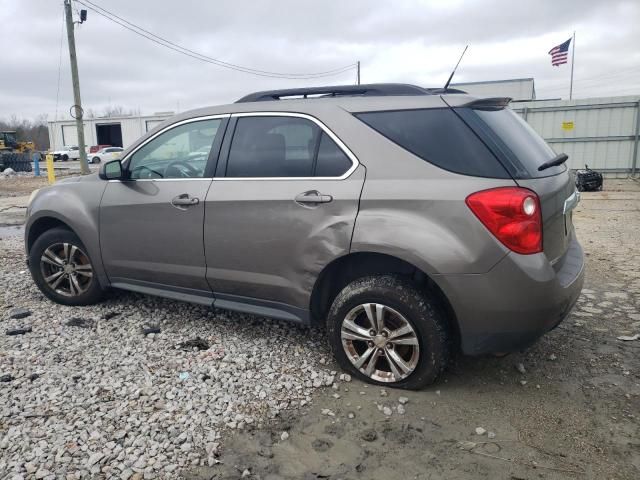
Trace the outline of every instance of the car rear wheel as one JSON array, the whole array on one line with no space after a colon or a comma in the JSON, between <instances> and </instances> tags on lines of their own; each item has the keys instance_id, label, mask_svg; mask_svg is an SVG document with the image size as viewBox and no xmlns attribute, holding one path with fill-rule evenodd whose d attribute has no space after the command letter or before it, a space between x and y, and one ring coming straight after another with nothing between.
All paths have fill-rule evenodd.
<instances>
[{"instance_id":1,"label":"car rear wheel","mask_svg":"<svg viewBox=\"0 0 640 480\"><path fill-rule=\"evenodd\" d=\"M63 228L56 228L47 231L37 238L29 252L29 267L34 281L43 294L57 303L74 306L95 304L103 298L103 291L94 273L93 264L84 246L78 237L72 232Z\"/></svg>"},{"instance_id":2,"label":"car rear wheel","mask_svg":"<svg viewBox=\"0 0 640 480\"><path fill-rule=\"evenodd\" d=\"M363 380L374 384L407 389L419 389L434 382L447 364L449 349L444 316L429 299L408 280L397 276L373 276L356 280L343 289L334 301L327 319L330 345L337 360L341 367Z\"/></svg>"}]
</instances>

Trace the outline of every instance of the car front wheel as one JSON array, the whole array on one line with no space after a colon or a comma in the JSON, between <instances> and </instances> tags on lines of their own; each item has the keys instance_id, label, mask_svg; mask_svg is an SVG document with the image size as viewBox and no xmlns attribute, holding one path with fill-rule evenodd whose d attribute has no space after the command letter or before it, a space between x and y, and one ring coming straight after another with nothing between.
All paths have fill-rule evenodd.
<instances>
[{"instance_id":1,"label":"car front wheel","mask_svg":"<svg viewBox=\"0 0 640 480\"><path fill-rule=\"evenodd\" d=\"M330 345L340 366L366 382L385 386L409 389L419 389L434 382L448 363L449 348L444 316L430 299L410 282L402 277L390 275L367 277L356 280L343 289L334 300L327 319Z\"/></svg>"},{"instance_id":2,"label":"car front wheel","mask_svg":"<svg viewBox=\"0 0 640 480\"><path fill-rule=\"evenodd\" d=\"M94 273L93 264L84 246L78 237L71 231L63 228L54 228L43 233L34 243L29 252L29 266L31 274L36 284L43 294L57 303L73 306L88 305L96 303L102 299L103 291Z\"/></svg>"},{"instance_id":3,"label":"car front wheel","mask_svg":"<svg viewBox=\"0 0 640 480\"><path fill-rule=\"evenodd\" d=\"M100 163L100 157L96 157L98 156L92 158L92 163L95 164Z\"/></svg>"}]
</instances>

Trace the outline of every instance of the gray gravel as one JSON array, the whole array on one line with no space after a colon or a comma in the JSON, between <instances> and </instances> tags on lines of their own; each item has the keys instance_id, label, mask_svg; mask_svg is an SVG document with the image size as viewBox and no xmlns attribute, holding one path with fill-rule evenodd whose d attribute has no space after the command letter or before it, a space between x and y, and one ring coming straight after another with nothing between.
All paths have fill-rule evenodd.
<instances>
[{"instance_id":1,"label":"gray gravel","mask_svg":"<svg viewBox=\"0 0 640 480\"><path fill-rule=\"evenodd\" d=\"M207 309L203 307L133 294L115 293L105 303L92 307L73 308L52 304L39 293L25 267L21 238L0 239L0 375L12 380L0 383L0 478L84 478L92 476L111 478L175 478L184 467L212 464L228 430L257 428L286 409L294 409L310 402L314 389L333 385L336 373L327 367L330 357L322 332L285 323ZM178 344L200 338L210 345L206 350L180 348ZM6 336L6 330L32 327L32 332L17 336ZM18 319L10 317L15 308L29 309L32 315ZM160 327L161 334L144 334L143 328Z\"/></svg>"}]
</instances>

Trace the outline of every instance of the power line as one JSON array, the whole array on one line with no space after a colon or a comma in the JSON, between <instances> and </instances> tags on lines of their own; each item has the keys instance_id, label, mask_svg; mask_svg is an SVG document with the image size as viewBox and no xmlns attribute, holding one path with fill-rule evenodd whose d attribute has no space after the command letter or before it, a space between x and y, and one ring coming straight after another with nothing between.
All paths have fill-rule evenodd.
<instances>
[{"instance_id":1,"label":"power line","mask_svg":"<svg viewBox=\"0 0 640 480\"><path fill-rule=\"evenodd\" d=\"M227 62L211 57L189 49L155 34L111 12L88 0L75 0L79 3L101 16L121 26L126 29L155 43L192 58L222 67L250 74L264 77L288 79L310 79L334 76L343 73L356 67L356 63L351 64L338 68L324 72L308 73L283 73L260 70Z\"/></svg>"}]
</instances>

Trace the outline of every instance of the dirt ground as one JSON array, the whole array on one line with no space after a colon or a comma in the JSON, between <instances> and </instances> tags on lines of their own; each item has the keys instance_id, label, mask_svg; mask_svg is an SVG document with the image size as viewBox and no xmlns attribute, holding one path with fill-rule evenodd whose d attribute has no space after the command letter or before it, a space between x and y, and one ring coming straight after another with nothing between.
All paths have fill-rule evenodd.
<instances>
[{"instance_id":1,"label":"dirt ground","mask_svg":"<svg viewBox=\"0 0 640 480\"><path fill-rule=\"evenodd\" d=\"M571 316L527 351L502 358L458 358L438 384L419 392L406 392L369 386L358 381L341 382L338 389L325 389L307 410L282 417L267 428L235 433L224 441L220 464L183 473L186 479L222 479L243 478L266 479L480 479L640 479L640 341L620 341L616 337L640 333L640 250L638 243L640 228L640 185L631 181L609 181L605 192L584 194L574 222L588 258L585 290ZM393 410L389 417L381 410L386 405ZM475 433L477 427L487 430L482 436ZM407 401L397 412L401 397Z\"/></svg>"},{"instance_id":2,"label":"dirt ground","mask_svg":"<svg viewBox=\"0 0 640 480\"><path fill-rule=\"evenodd\" d=\"M457 358L437 385L415 393L369 386L355 380L337 382L337 388L321 390L306 409L288 412L264 427L225 434L218 465L181 472L186 479L379 479L388 478L411 479L640 479L640 339L626 342L616 337L640 333L640 184L631 180L608 180L604 192L585 193L573 220L587 256L586 287L573 312L562 324L527 351L501 358ZM23 199L43 181L25 180L10 188L7 181L0 184L0 199L12 196ZM385 415L384 407L391 408L391 415ZM480 435L475 430L480 427L486 431ZM0 207L0 226L4 221Z\"/></svg>"}]
</instances>

